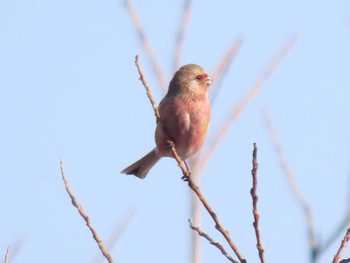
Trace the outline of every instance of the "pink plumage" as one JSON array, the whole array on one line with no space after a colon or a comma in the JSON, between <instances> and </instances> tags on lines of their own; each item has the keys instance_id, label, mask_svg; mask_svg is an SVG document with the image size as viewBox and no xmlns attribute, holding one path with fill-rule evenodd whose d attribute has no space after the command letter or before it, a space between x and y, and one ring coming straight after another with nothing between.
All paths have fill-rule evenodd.
<instances>
[{"instance_id":1,"label":"pink plumage","mask_svg":"<svg viewBox=\"0 0 350 263\"><path fill-rule=\"evenodd\" d=\"M168 140L173 141L177 152L180 157L185 160L195 155L203 144L206 134L210 117L210 107L208 95L208 89L213 81L208 75L202 67L194 64L189 64L181 67L175 74L169 85L168 91L166 95L160 103L158 108L160 116L155 131L155 137L156 147L142 158L123 170L122 173L127 174L132 174L143 179L158 160L163 157L171 157L171 153L168 147Z\"/></svg>"}]
</instances>

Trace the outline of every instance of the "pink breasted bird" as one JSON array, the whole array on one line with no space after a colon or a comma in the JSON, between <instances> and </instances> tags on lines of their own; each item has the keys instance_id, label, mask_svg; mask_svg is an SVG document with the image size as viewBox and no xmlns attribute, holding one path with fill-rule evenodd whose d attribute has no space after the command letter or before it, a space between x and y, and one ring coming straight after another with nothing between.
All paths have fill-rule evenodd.
<instances>
[{"instance_id":1,"label":"pink breasted bird","mask_svg":"<svg viewBox=\"0 0 350 263\"><path fill-rule=\"evenodd\" d=\"M208 89L213 81L208 75L203 68L195 64L188 64L181 67L175 74L169 85L168 91L166 95L160 103L158 108L160 116L155 131L155 137L156 147L142 158L124 169L121 173L128 174L132 174L142 179L146 176L150 169L163 157L172 157L168 142L170 140L174 143L176 151L183 161L195 155L202 145L206 135L210 117L210 107L208 95Z\"/></svg>"}]
</instances>

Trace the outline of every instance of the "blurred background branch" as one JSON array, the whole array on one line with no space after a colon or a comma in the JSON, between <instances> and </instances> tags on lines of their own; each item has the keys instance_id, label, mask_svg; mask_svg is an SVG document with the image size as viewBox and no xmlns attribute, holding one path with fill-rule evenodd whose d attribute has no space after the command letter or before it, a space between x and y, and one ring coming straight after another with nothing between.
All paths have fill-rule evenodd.
<instances>
[{"instance_id":1,"label":"blurred background branch","mask_svg":"<svg viewBox=\"0 0 350 263\"><path fill-rule=\"evenodd\" d=\"M144 30L140 21L136 10L131 4L129 0L123 0L124 4L125 7L128 12L133 25L135 30L144 49L151 63L153 71L155 74L157 81L158 79L158 84L164 93L167 91L167 87L166 83L165 78L160 65L153 48Z\"/></svg>"},{"instance_id":2,"label":"blurred background branch","mask_svg":"<svg viewBox=\"0 0 350 263\"><path fill-rule=\"evenodd\" d=\"M310 260L311 263L316 263L324 252L330 247L343 232L348 226L350 222L350 206L347 207L345 216L338 225L331 233L323 242L316 238L314 222L313 215L310 205L306 201L297 184L295 176L288 164L284 151L276 132L271 119L266 109L263 110L263 115L265 119L270 137L278 155L281 167L287 179L288 184L290 187L296 199L297 203L300 207L302 211L304 216L307 229L308 242L309 246Z\"/></svg>"}]
</instances>

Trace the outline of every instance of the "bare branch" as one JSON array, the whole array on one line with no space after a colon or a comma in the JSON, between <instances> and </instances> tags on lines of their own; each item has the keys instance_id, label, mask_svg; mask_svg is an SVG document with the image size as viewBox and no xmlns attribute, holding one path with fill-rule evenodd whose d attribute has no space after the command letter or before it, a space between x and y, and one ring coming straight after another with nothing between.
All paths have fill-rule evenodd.
<instances>
[{"instance_id":1,"label":"bare branch","mask_svg":"<svg viewBox=\"0 0 350 263\"><path fill-rule=\"evenodd\" d=\"M332 263L338 263L340 259L340 257L347 244L350 239L350 228L349 228L346 233L337 252L335 255L333 260ZM348 259L346 259L345 262L348 262ZM343 259L342 262L344 262Z\"/></svg>"},{"instance_id":2,"label":"bare branch","mask_svg":"<svg viewBox=\"0 0 350 263\"><path fill-rule=\"evenodd\" d=\"M164 77L164 75L162 71L159 63L156 57L155 53L151 44L145 33L145 32L141 24L137 13L135 9L130 3L128 0L123 0L124 5L127 10L132 21L134 27L143 46L143 47L151 62L153 70L155 74L158 81L158 83L161 89L165 92L167 87Z\"/></svg>"},{"instance_id":3,"label":"bare branch","mask_svg":"<svg viewBox=\"0 0 350 263\"><path fill-rule=\"evenodd\" d=\"M157 122L159 118L160 117L158 109L158 107L156 104L149 87L144 77L143 73L139 64L138 55L136 55L135 58L135 64L139 73L140 77L141 78L139 78L146 90L147 97L148 97L150 101L156 117Z\"/></svg>"},{"instance_id":4,"label":"bare branch","mask_svg":"<svg viewBox=\"0 0 350 263\"><path fill-rule=\"evenodd\" d=\"M203 151L198 158L200 161L195 164L198 165L197 171L203 169L218 145L222 139L226 134L228 130L232 124L238 117L241 113L260 90L263 85L268 78L277 67L281 63L295 43L297 39L295 35L292 39L288 40L276 57L272 59L263 72L256 80L248 89L238 104L233 106L228 116L217 129L210 142Z\"/></svg>"},{"instance_id":5,"label":"bare branch","mask_svg":"<svg viewBox=\"0 0 350 263\"><path fill-rule=\"evenodd\" d=\"M92 225L89 218L84 211L82 206L74 195L70 188L69 184L65 176L62 160L60 158L60 166L62 178L65 186L66 191L71 199L72 203L77 209L80 215L84 220L85 221L87 226L91 232L95 241L96 241L100 250L109 263L114 263L114 261L111 255L106 248L101 239Z\"/></svg>"},{"instance_id":6,"label":"bare branch","mask_svg":"<svg viewBox=\"0 0 350 263\"><path fill-rule=\"evenodd\" d=\"M253 207L253 214L254 220L253 224L257 241L257 246L256 244L259 254L260 262L263 263L265 262L264 255L264 250L262 245L260 232L259 227L259 218L260 218L257 207L258 200L257 191L257 187L258 183L257 176L258 165L257 158L257 147L255 142L254 144L253 157L252 161L252 165L253 167L251 171L253 181L253 185L250 192L252 197Z\"/></svg>"},{"instance_id":7,"label":"bare branch","mask_svg":"<svg viewBox=\"0 0 350 263\"><path fill-rule=\"evenodd\" d=\"M178 30L176 35L173 62L173 72L174 72L179 68L181 55L182 55L183 43L184 36L188 23L189 18L191 12L192 0L184 0L184 3L182 13Z\"/></svg>"},{"instance_id":8,"label":"bare branch","mask_svg":"<svg viewBox=\"0 0 350 263\"><path fill-rule=\"evenodd\" d=\"M229 231L225 230L216 214L206 200L202 194L200 189L194 182L191 175L190 170L186 169L176 151L175 146L173 143L169 143L169 146L172 152L172 156L174 157L178 164L184 176L181 178L188 182L188 185L193 191L197 196L215 223L215 227L224 237L238 258L242 263L244 262L246 263L245 259L236 246L230 236Z\"/></svg>"},{"instance_id":9,"label":"bare branch","mask_svg":"<svg viewBox=\"0 0 350 263\"><path fill-rule=\"evenodd\" d=\"M134 212L132 211L127 212L122 219L114 229L110 236L106 242L106 246L109 250L113 250L112 249L120 239L120 238L124 232L127 228L134 214ZM101 262L103 261L103 257L99 255L94 258L91 262Z\"/></svg>"},{"instance_id":10,"label":"bare branch","mask_svg":"<svg viewBox=\"0 0 350 263\"><path fill-rule=\"evenodd\" d=\"M272 141L274 145L279 156L281 165L284 172L287 178L289 184L296 198L298 203L301 207L304 214L306 223L308 228L308 235L311 258L312 262L317 262L317 260L331 245L343 232L345 228L346 229L350 222L350 208L347 206L347 211L343 219L334 230L332 234L326 240L321 243L317 240L316 241L314 226L313 217L311 209L309 205L304 198L299 189L296 183L295 177L293 173L289 167L284 153L271 120L266 110L263 111L267 125L270 135Z\"/></svg>"},{"instance_id":11,"label":"bare branch","mask_svg":"<svg viewBox=\"0 0 350 263\"><path fill-rule=\"evenodd\" d=\"M4 263L8 263L9 262L10 248L8 245L6 251L5 256Z\"/></svg>"},{"instance_id":12,"label":"bare branch","mask_svg":"<svg viewBox=\"0 0 350 263\"><path fill-rule=\"evenodd\" d=\"M312 262L315 262L317 257L319 254L319 246L315 236L314 224L313 217L311 209L309 205L304 198L297 185L294 174L291 170L288 164L281 144L277 136L277 134L272 124L272 122L266 110L263 111L267 125L268 129L273 145L274 145L280 160L280 164L282 168L293 193L304 214L308 230L308 236Z\"/></svg>"},{"instance_id":13,"label":"bare branch","mask_svg":"<svg viewBox=\"0 0 350 263\"><path fill-rule=\"evenodd\" d=\"M216 214L206 200L202 194L199 187L195 184L190 176L188 180L188 184L191 189L192 189L202 203L205 208L212 218L215 223L215 227L224 237L238 258L241 263L246 262L246 261L243 255L242 255L233 241L228 231L224 229L224 228Z\"/></svg>"},{"instance_id":14,"label":"bare branch","mask_svg":"<svg viewBox=\"0 0 350 263\"><path fill-rule=\"evenodd\" d=\"M209 243L213 245L218 248L225 257L232 262L237 263L239 263L233 259L227 252L222 244L213 240L208 234L204 232L198 227L193 225L190 219L189 220L190 228L196 232L198 233L198 235L203 237L209 241Z\"/></svg>"}]
</instances>

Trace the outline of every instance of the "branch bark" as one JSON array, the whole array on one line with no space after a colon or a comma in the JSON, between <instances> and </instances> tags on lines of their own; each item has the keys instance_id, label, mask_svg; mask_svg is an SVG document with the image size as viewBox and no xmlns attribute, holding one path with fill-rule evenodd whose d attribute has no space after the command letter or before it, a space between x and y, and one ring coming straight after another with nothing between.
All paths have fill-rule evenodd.
<instances>
[{"instance_id":1,"label":"branch bark","mask_svg":"<svg viewBox=\"0 0 350 263\"><path fill-rule=\"evenodd\" d=\"M71 200L74 207L76 207L80 215L84 220L86 224L93 236L93 238L96 242L99 248L103 255L108 261L110 263L114 263L114 261L111 255L104 245L102 240L92 225L90 221L90 219L84 211L82 206L74 195L70 188L68 181L65 176L62 160L60 160L60 167L61 171L62 179L64 183L66 191L68 194Z\"/></svg>"}]
</instances>

